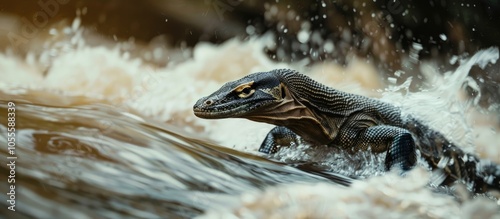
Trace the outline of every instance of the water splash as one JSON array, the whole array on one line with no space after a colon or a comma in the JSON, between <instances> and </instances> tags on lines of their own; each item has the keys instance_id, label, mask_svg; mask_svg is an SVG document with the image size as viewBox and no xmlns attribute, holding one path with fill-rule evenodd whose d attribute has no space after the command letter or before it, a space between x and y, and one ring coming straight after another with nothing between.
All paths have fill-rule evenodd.
<instances>
[{"instance_id":1,"label":"water splash","mask_svg":"<svg viewBox=\"0 0 500 219\"><path fill-rule=\"evenodd\" d=\"M356 181L350 188L340 188L327 184L297 184L269 187L263 191L251 192L246 193L237 200L238 205L217 209L213 209L200 218L296 218L301 215L312 218L399 218L403 217L412 218L457 218L471 216L474 211L470 208L464 209L450 196L431 192L425 188L427 181L427 171L420 169L415 169L404 179L393 173L380 177L374 177L366 181ZM484 199L478 199L476 203L483 203L485 211L482 215L488 215L495 211L495 205Z\"/></svg>"},{"instance_id":2,"label":"water splash","mask_svg":"<svg viewBox=\"0 0 500 219\"><path fill-rule=\"evenodd\" d=\"M398 86L389 86L383 93L382 100L389 102L401 107L403 115L413 115L420 119L434 130L438 130L454 143L460 146L468 152L472 152L475 144L471 122L471 117L477 110L480 93L479 87L473 78L468 75L471 69L475 64L482 68L491 63L495 63L499 56L498 48L489 48L478 52L470 58L461 60L459 66L456 70L444 73L443 76L430 64L423 64L421 68L426 81L423 83L418 92L409 92L412 81L411 77L402 84ZM466 98L465 91L466 86L472 88L478 95L471 101Z\"/></svg>"},{"instance_id":3,"label":"water splash","mask_svg":"<svg viewBox=\"0 0 500 219\"><path fill-rule=\"evenodd\" d=\"M303 142L296 146L294 145L282 148L276 153L270 156L270 157L279 161L293 166L302 165L307 165L315 169L323 171L328 171L356 178L365 178L377 175L383 175L385 172L385 154L378 154L374 155L371 151L361 151L355 154L351 154L338 148L325 146L311 146Z\"/></svg>"},{"instance_id":4,"label":"water splash","mask_svg":"<svg viewBox=\"0 0 500 219\"><path fill-rule=\"evenodd\" d=\"M472 101L463 100L457 95L464 91L464 86L478 87L474 80L467 75L473 65L478 65L483 68L490 63L495 63L499 55L498 48L491 48L478 52L470 58L460 62L460 66L454 71L445 73L441 78L434 68L424 67L428 78L430 87L423 87L417 92L409 92L411 77L401 85L388 88L383 94L382 100L390 102L402 107L404 116L411 115L417 115L436 130L440 130L446 136L470 152L474 144L474 138L471 126L466 119L467 112L473 107L477 106L477 98ZM298 165L306 163L319 169L331 171L353 177L366 177L376 175L383 175L385 171L384 166L385 154L374 155L368 151L352 155L337 148L321 147L313 147L301 142L300 145L282 148L272 158L291 165ZM419 164L426 166L423 162L419 160Z\"/></svg>"},{"instance_id":5,"label":"water splash","mask_svg":"<svg viewBox=\"0 0 500 219\"><path fill-rule=\"evenodd\" d=\"M151 218L189 216L201 214L206 210L219 208L256 217L310 215L344 217L368 216L419 217L433 217L476 216L475 212L498 214L496 204L481 199L459 203L446 196L434 193L427 187L428 173L415 171L405 178L392 173L358 182L349 188L330 183L321 171L343 171L347 175L364 176L380 172L380 166L370 164L382 163L378 157L353 156L326 148L312 149L306 145L285 149L274 158L291 165L282 165L245 152L254 152L271 126L241 120L209 121L195 119L191 112L192 104L201 96L209 93L225 82L255 71L283 68L303 69L304 73L315 71L315 67L304 69L305 63L294 65L270 62L261 50L269 41L258 39L243 42L235 39L220 45L200 44L193 49L193 58L189 49L178 53L185 58L182 63L171 63L166 67L154 65L145 61L133 61L129 52L84 44L70 36L71 50L65 51L63 43L57 56L41 60L32 56L21 58L0 54L0 75L5 80L1 82L0 88L9 95L0 92L1 99L14 99L34 103L18 109L25 122L20 127L20 151L24 160L18 167L23 177L20 187L19 200L25 214L48 218L90 217ZM384 93L384 100L403 106L407 112L421 115L428 123L446 131L459 142L461 137L455 130L462 128L449 122L447 118L456 118L470 128L472 123L463 120L471 113L465 109L476 103L464 102L455 96L464 82L473 87L474 81L467 76L471 63L491 63L498 58L498 50L489 49L461 62L462 67L441 78L435 67L427 66L427 86L415 93L408 92L411 81ZM355 80L369 89L360 91L365 95L377 96L370 89L377 89L377 74L371 69L358 69L359 74L354 74L348 69L335 65L317 71L340 78L354 77L343 90L351 92ZM315 161L309 174L301 171L311 159ZM40 64L63 64L45 72ZM74 69L92 66L92 72L78 72ZM132 42L125 42L127 49L140 49ZM90 86L101 73L103 83ZM339 86L333 76L323 82ZM66 84L63 78L76 80L86 86L75 83ZM492 138L483 138L485 144L499 141ZM94 60L97 56L105 57L106 64ZM203 138L214 140L226 147L218 146ZM0 125L1 136L6 136L4 125ZM79 59L68 58L67 54L75 54ZM487 154L496 148L485 147ZM0 137L0 144L5 145L5 138ZM435 95L441 89L444 96ZM238 208L240 198L245 203ZM145 117L130 116L129 112ZM497 132L491 134L498 139Z\"/></svg>"}]
</instances>

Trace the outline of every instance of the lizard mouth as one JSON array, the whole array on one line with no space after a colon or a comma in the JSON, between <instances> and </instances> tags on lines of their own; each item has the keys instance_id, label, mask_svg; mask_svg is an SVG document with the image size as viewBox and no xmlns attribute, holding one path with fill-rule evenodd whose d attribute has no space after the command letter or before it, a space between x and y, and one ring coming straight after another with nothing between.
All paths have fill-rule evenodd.
<instances>
[{"instance_id":1,"label":"lizard mouth","mask_svg":"<svg viewBox=\"0 0 500 219\"><path fill-rule=\"evenodd\" d=\"M206 119L210 119L233 118L238 117L242 118L258 109L263 106L268 104L270 101L263 102L254 104L248 104L236 105L226 106L212 107L209 109L198 107L194 107L193 109L195 116Z\"/></svg>"}]
</instances>

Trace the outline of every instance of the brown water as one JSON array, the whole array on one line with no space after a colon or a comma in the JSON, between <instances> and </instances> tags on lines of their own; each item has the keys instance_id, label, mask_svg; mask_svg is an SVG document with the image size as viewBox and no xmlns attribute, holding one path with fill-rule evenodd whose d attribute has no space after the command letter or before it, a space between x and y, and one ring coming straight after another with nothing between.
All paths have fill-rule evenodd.
<instances>
[{"instance_id":1,"label":"brown water","mask_svg":"<svg viewBox=\"0 0 500 219\"><path fill-rule=\"evenodd\" d=\"M7 95L3 93L0 98L11 100L15 103L17 143L15 149L15 161L16 210L15 214L6 210L7 206L3 203L2 214L18 218L22 215L28 217L49 218L55 215L60 218L92 218L113 217L148 218L191 217L211 208L220 207L235 195L250 190L279 183L302 182L324 182L330 180L255 156L214 145L202 140L194 138L175 127L116 110L113 106L102 104L92 104L63 106L47 105L38 100L30 100L22 95ZM0 114L7 115L7 101L1 101ZM54 101L83 102L71 97L63 97ZM10 169L2 164L2 175L5 180ZM0 129L3 137L7 134L5 118ZM1 157L9 157L6 147L1 147ZM346 184L350 180L339 176L339 183ZM7 145L6 138L0 138L2 145ZM1 193L2 200L8 200L7 194ZM6 184L2 183L2 191L7 191ZM336 178L333 173L330 178Z\"/></svg>"},{"instance_id":2,"label":"brown water","mask_svg":"<svg viewBox=\"0 0 500 219\"><path fill-rule=\"evenodd\" d=\"M495 62L498 58L498 50L492 49L482 51L467 59L454 71L442 75L432 63L420 66L428 73L421 90L413 93L407 91L411 81L397 87L388 80L380 80L375 70L366 60L353 59L344 67L327 63L308 66L304 63L292 64L271 62L263 52L263 46L270 42L264 37L242 41L234 39L221 45L199 44L192 51L192 57L186 56L184 61L164 67L154 65L120 50L126 43L113 47L87 46L81 29L73 28L70 35L42 53L19 57L7 52L0 55L0 137L2 163L8 163L7 121L8 103L14 102L16 120L15 183L6 183L10 166L1 164L0 199L8 200L9 185L15 185L15 213L8 209L9 203L3 200L0 213L4 218L170 218L203 216L208 218L235 217L260 218L357 218L361 217L416 218L458 218L498 216L498 202L494 199L480 197L472 198L459 191L456 196L462 195L460 202L450 195L435 192L428 184L431 173L419 167L402 177L397 173L384 173L381 168L382 158L368 154L351 157L334 150L303 145L282 150L275 156L268 157L255 151L271 126L238 119L218 120L204 120L194 117L191 107L197 99L212 92L224 83L253 72L285 67L297 69L326 84L349 92L378 97L402 107L404 111L423 118L426 123L469 151L477 151L481 157L500 162L500 150L491 142L500 142L495 121L495 106L486 109L478 107L475 100L464 98L465 87L474 88L479 84L467 76L471 66ZM363 179L353 181L336 173Z\"/></svg>"}]
</instances>

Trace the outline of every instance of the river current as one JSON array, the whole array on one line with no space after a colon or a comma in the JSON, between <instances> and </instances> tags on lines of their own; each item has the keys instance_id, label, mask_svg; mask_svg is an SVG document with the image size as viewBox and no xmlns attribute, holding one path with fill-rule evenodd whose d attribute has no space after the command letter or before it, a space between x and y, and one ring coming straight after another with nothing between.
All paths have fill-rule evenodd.
<instances>
[{"instance_id":1,"label":"river current","mask_svg":"<svg viewBox=\"0 0 500 219\"><path fill-rule=\"evenodd\" d=\"M383 173L383 157L366 154L351 156L334 149L304 145L282 149L277 155L269 156L257 152L259 145L272 126L239 119L203 120L193 116L192 107L196 100L211 93L224 83L254 72L282 68L296 69L323 83L344 91L375 97L402 107L405 113L415 115L465 149L487 159L500 162L498 122L494 121L497 106L479 107L475 98L466 98L465 92L470 89L478 91L480 83L467 75L472 66L482 66L498 61L498 48L491 48L452 61L460 62L455 71L441 72L435 63L429 62L420 65L426 76L417 91L408 91L413 78L398 86L390 79L380 79L374 67L367 60L352 58L346 66L327 63L308 65L305 61L292 64L271 62L262 50L270 42L264 37L245 40L233 39L219 45L200 43L191 51L174 50L165 51L143 48L150 55L139 56L124 50L131 42L122 42L105 46L88 45L79 27L75 23L66 36L50 42L45 52L34 52L22 57L6 52L0 54L0 148L2 181L0 199L9 200L10 185L15 185L15 212L8 209L11 203L2 201L1 215L6 218L161 218L195 217L206 218L430 218L478 218L499 217L498 202L492 197L468 197L459 185L453 192L441 192L429 185L431 173L423 167L415 168L402 178L397 172ZM16 148L8 148L8 108L15 108ZM156 56L175 59L166 66L155 65L145 57ZM7 165L15 155L14 183L6 182L13 170Z\"/></svg>"}]
</instances>

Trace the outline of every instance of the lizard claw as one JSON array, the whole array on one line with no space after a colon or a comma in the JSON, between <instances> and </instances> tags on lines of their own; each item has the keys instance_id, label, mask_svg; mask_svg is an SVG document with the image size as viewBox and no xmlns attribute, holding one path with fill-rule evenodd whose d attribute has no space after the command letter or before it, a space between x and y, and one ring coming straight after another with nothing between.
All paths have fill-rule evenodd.
<instances>
[{"instance_id":1,"label":"lizard claw","mask_svg":"<svg viewBox=\"0 0 500 219\"><path fill-rule=\"evenodd\" d=\"M278 126L274 128L269 132L259 148L259 152L265 153L268 154L273 154L277 152L279 150L280 146L287 146L291 145L292 142L296 142L297 136L294 132L287 128L282 126Z\"/></svg>"}]
</instances>

